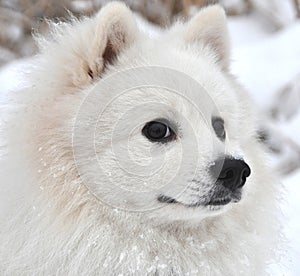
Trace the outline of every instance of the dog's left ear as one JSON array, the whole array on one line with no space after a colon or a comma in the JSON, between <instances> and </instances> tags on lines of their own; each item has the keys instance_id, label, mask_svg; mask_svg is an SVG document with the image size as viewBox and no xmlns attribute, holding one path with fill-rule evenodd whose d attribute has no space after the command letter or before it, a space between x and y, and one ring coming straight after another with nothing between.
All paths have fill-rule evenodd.
<instances>
[{"instance_id":1,"label":"dog's left ear","mask_svg":"<svg viewBox=\"0 0 300 276\"><path fill-rule=\"evenodd\" d=\"M230 54L230 45L229 36L226 17L224 9L218 5L214 5L208 7L201 10L188 22L184 38L187 43L195 43L202 47L208 47L212 49L216 57L217 62L222 66L223 70L227 70L229 66Z\"/></svg>"}]
</instances>

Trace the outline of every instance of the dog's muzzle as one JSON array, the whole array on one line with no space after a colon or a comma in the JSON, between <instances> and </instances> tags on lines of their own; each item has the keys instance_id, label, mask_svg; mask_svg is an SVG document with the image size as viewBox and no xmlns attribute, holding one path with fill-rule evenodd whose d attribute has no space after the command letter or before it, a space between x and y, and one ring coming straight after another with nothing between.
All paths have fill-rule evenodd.
<instances>
[{"instance_id":1,"label":"dog's muzzle","mask_svg":"<svg viewBox=\"0 0 300 276\"><path fill-rule=\"evenodd\" d=\"M213 192L207 199L194 203L190 204L182 203L171 197L164 195L160 195L157 200L162 203L173 203L181 204L187 207L210 206L221 206L226 205L231 202L239 202L242 196L242 187L245 185L247 177L249 177L251 172L250 168L244 161L239 159L226 158L217 160L212 166L210 166L209 170L215 182Z\"/></svg>"}]
</instances>

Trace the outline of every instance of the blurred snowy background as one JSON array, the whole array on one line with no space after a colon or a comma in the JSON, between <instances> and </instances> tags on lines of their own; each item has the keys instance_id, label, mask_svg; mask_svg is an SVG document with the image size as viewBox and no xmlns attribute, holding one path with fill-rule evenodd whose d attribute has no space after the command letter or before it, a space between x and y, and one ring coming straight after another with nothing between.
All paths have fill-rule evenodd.
<instances>
[{"instance_id":1,"label":"blurred snowy background","mask_svg":"<svg viewBox=\"0 0 300 276\"><path fill-rule=\"evenodd\" d=\"M300 275L300 0L130 0L125 1L135 12L141 28L153 35L160 33L163 29L179 18L186 20L190 17L199 9L204 6L216 3L223 5L229 18L229 26L231 34L233 50L232 57L232 71L240 80L256 100L259 109L261 121L261 131L260 136L262 141L272 154L272 164L281 177L287 194L286 201L282 206L283 211L286 215L285 231L290 242L290 248L287 255L280 261L280 265L272 270L271 275ZM5 95L11 90L26 84L26 74L30 72L30 60L37 50L31 36L33 32L46 33L48 28L45 19L58 20L63 20L68 17L70 12L76 16L91 15L101 8L108 1L102 0L0 0L0 101L5 101Z\"/></svg>"}]
</instances>

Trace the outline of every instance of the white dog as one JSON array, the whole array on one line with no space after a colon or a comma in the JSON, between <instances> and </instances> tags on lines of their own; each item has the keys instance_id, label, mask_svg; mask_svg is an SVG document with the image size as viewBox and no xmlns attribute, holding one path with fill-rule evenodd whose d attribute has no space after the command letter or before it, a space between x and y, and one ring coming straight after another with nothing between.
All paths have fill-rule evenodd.
<instances>
[{"instance_id":1,"label":"white dog","mask_svg":"<svg viewBox=\"0 0 300 276\"><path fill-rule=\"evenodd\" d=\"M229 71L230 49L225 14L220 6L211 6L202 10L186 23L179 23L156 38L150 38L139 30L132 13L123 3L113 2L104 7L95 17L54 25L51 37L37 39L42 50L30 75L30 87L11 94L11 102L2 106L6 116L0 126L2 139L6 139L1 151L0 275L262 275L266 273L267 265L276 255L279 226L277 219L276 182L266 166L266 157L257 138L253 106L245 91L239 86Z\"/></svg>"}]
</instances>

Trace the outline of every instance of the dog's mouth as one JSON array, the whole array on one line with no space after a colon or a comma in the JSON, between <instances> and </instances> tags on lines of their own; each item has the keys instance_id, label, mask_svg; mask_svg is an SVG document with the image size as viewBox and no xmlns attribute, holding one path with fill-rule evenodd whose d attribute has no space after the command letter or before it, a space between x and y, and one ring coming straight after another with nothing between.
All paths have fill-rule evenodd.
<instances>
[{"instance_id":1,"label":"dog's mouth","mask_svg":"<svg viewBox=\"0 0 300 276\"><path fill-rule=\"evenodd\" d=\"M232 202L232 203L236 203L240 201L242 197L242 193L241 189L237 189L226 196L220 197L213 196L205 205L215 206L219 206L226 205Z\"/></svg>"},{"instance_id":2,"label":"dog's mouth","mask_svg":"<svg viewBox=\"0 0 300 276\"><path fill-rule=\"evenodd\" d=\"M228 197L226 198L220 198L211 200L206 204L204 205L220 206L229 204L232 200L232 199Z\"/></svg>"},{"instance_id":3,"label":"dog's mouth","mask_svg":"<svg viewBox=\"0 0 300 276\"><path fill-rule=\"evenodd\" d=\"M212 196L209 200L204 200L194 203L189 204L181 202L172 197L167 196L163 195L158 196L157 200L162 203L171 204L177 204L182 205L186 207L191 207L193 208L203 206L224 206L229 204L230 203L236 203L240 201L242 196L241 189L238 190L228 195L221 197Z\"/></svg>"}]
</instances>

